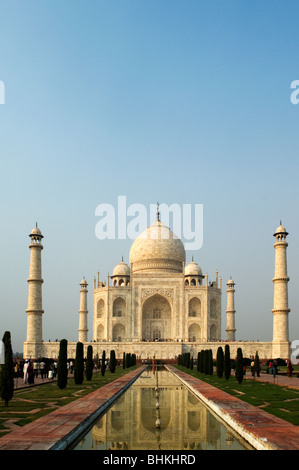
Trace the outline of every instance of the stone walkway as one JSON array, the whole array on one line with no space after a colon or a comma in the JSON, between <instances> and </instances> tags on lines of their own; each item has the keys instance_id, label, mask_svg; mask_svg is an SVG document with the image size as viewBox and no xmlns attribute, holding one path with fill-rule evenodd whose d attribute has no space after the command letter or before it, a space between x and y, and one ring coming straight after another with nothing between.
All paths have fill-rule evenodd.
<instances>
[{"instance_id":1,"label":"stone walkway","mask_svg":"<svg viewBox=\"0 0 299 470\"><path fill-rule=\"evenodd\" d=\"M245 379L258 380L256 381L266 382L280 386L285 386L290 388L299 389L299 378L298 378L294 376L291 378L287 377L287 375L277 375L274 380L272 375L264 373L260 373L260 377L257 377L253 378L249 372L246 376L245 374Z\"/></svg>"},{"instance_id":2,"label":"stone walkway","mask_svg":"<svg viewBox=\"0 0 299 470\"><path fill-rule=\"evenodd\" d=\"M3 436L0 440L0 450L17 450L21 451L26 450L63 450L77 437L81 435L84 429L96 419L110 406L111 402L119 396L122 390L129 387L144 370L147 366L142 366L136 369L91 393L60 408L45 416L38 419Z\"/></svg>"},{"instance_id":3,"label":"stone walkway","mask_svg":"<svg viewBox=\"0 0 299 470\"><path fill-rule=\"evenodd\" d=\"M146 366L141 367L85 396L62 407L43 417L38 419L27 425L12 431L0 438L0 450L64 450L77 437L81 435L87 425L88 426L104 412L124 388L128 388L144 370ZM285 421L275 417L226 393L171 366L167 366L170 371L176 375L210 408L255 448L263 450L299 450L299 428ZM291 379L280 375L276 381L277 385L290 386L299 389L299 378ZM257 380L273 382L273 377L263 373ZM20 382L18 388L25 385ZM249 375L246 379L252 379Z\"/></svg>"}]
</instances>

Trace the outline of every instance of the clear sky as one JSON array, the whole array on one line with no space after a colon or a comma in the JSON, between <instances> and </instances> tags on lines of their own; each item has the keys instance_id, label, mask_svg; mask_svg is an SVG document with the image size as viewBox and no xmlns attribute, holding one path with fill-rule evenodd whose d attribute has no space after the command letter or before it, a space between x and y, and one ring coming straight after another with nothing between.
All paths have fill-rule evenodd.
<instances>
[{"instance_id":1,"label":"clear sky","mask_svg":"<svg viewBox=\"0 0 299 470\"><path fill-rule=\"evenodd\" d=\"M298 57L299 43L298 0L179 0L0 0L0 80L5 86L5 103L0 105L1 212L0 257L1 295L0 334L11 330L14 351L21 351L26 337L29 260L28 235L37 222L44 236L43 265L43 339L78 341L79 283L84 275L89 284L89 337L92 338L92 285L98 269L103 281L122 257L128 263L131 240L100 240L95 236L96 206L106 202L117 208L117 196L126 196L128 205L138 203L148 207L152 203L203 204L203 247L199 250L187 252L187 262L193 257L212 281L217 270L223 279L222 312L222 337L225 338L226 283L231 276L236 284L236 339L272 340L272 322L274 261L273 234L281 219L289 233L288 259L290 319L290 339L298 339L299 276L298 159L299 142L298 137L299 106L291 103L291 82L299 79Z\"/></svg>"}]
</instances>

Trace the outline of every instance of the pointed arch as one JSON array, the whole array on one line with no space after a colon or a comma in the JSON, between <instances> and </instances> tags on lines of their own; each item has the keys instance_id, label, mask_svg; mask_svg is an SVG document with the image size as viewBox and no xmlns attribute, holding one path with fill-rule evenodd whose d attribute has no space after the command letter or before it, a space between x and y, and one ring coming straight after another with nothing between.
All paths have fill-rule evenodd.
<instances>
[{"instance_id":1,"label":"pointed arch","mask_svg":"<svg viewBox=\"0 0 299 470\"><path fill-rule=\"evenodd\" d=\"M115 341L120 342L125 340L125 327L124 325L120 323L116 323L113 327L112 333L113 341Z\"/></svg>"},{"instance_id":2,"label":"pointed arch","mask_svg":"<svg viewBox=\"0 0 299 470\"><path fill-rule=\"evenodd\" d=\"M188 308L188 316L191 317L200 317L201 315L201 301L198 297L194 297L189 301Z\"/></svg>"},{"instance_id":3,"label":"pointed arch","mask_svg":"<svg viewBox=\"0 0 299 470\"><path fill-rule=\"evenodd\" d=\"M196 324L198 323L194 323L190 325L188 329L188 336L190 341L195 342L200 342L201 340L201 330L200 325Z\"/></svg>"},{"instance_id":4,"label":"pointed arch","mask_svg":"<svg viewBox=\"0 0 299 470\"><path fill-rule=\"evenodd\" d=\"M97 303L97 318L100 318L104 316L105 308L105 303L103 299L99 299Z\"/></svg>"},{"instance_id":5,"label":"pointed arch","mask_svg":"<svg viewBox=\"0 0 299 470\"><path fill-rule=\"evenodd\" d=\"M124 299L120 297L117 297L113 302L113 317L121 317L125 316L126 312L126 303Z\"/></svg>"},{"instance_id":6,"label":"pointed arch","mask_svg":"<svg viewBox=\"0 0 299 470\"><path fill-rule=\"evenodd\" d=\"M159 294L155 294L150 297L146 299L143 305L142 310L142 339L150 341L157 340L166 340L172 338L172 308L169 300L165 297Z\"/></svg>"}]
</instances>

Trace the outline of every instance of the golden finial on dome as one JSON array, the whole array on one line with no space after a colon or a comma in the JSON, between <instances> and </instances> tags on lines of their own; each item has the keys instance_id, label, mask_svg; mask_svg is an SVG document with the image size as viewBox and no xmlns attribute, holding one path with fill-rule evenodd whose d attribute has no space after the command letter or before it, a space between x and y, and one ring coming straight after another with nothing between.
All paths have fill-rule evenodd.
<instances>
[{"instance_id":1,"label":"golden finial on dome","mask_svg":"<svg viewBox=\"0 0 299 470\"><path fill-rule=\"evenodd\" d=\"M160 215L159 208L159 204L157 201L157 210L156 217L157 215L157 220L160 221Z\"/></svg>"}]
</instances>

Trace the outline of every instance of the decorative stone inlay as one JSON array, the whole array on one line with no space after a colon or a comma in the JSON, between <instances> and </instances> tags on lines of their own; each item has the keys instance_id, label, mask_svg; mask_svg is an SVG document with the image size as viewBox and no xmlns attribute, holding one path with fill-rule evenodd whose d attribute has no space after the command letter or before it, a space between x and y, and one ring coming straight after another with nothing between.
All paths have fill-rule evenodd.
<instances>
[{"instance_id":1,"label":"decorative stone inlay","mask_svg":"<svg viewBox=\"0 0 299 470\"><path fill-rule=\"evenodd\" d=\"M142 300L146 299L146 298L156 294L159 294L163 296L167 297L172 300L173 300L173 289L154 288L148 288L146 289L142 289L141 294L141 296Z\"/></svg>"}]
</instances>

